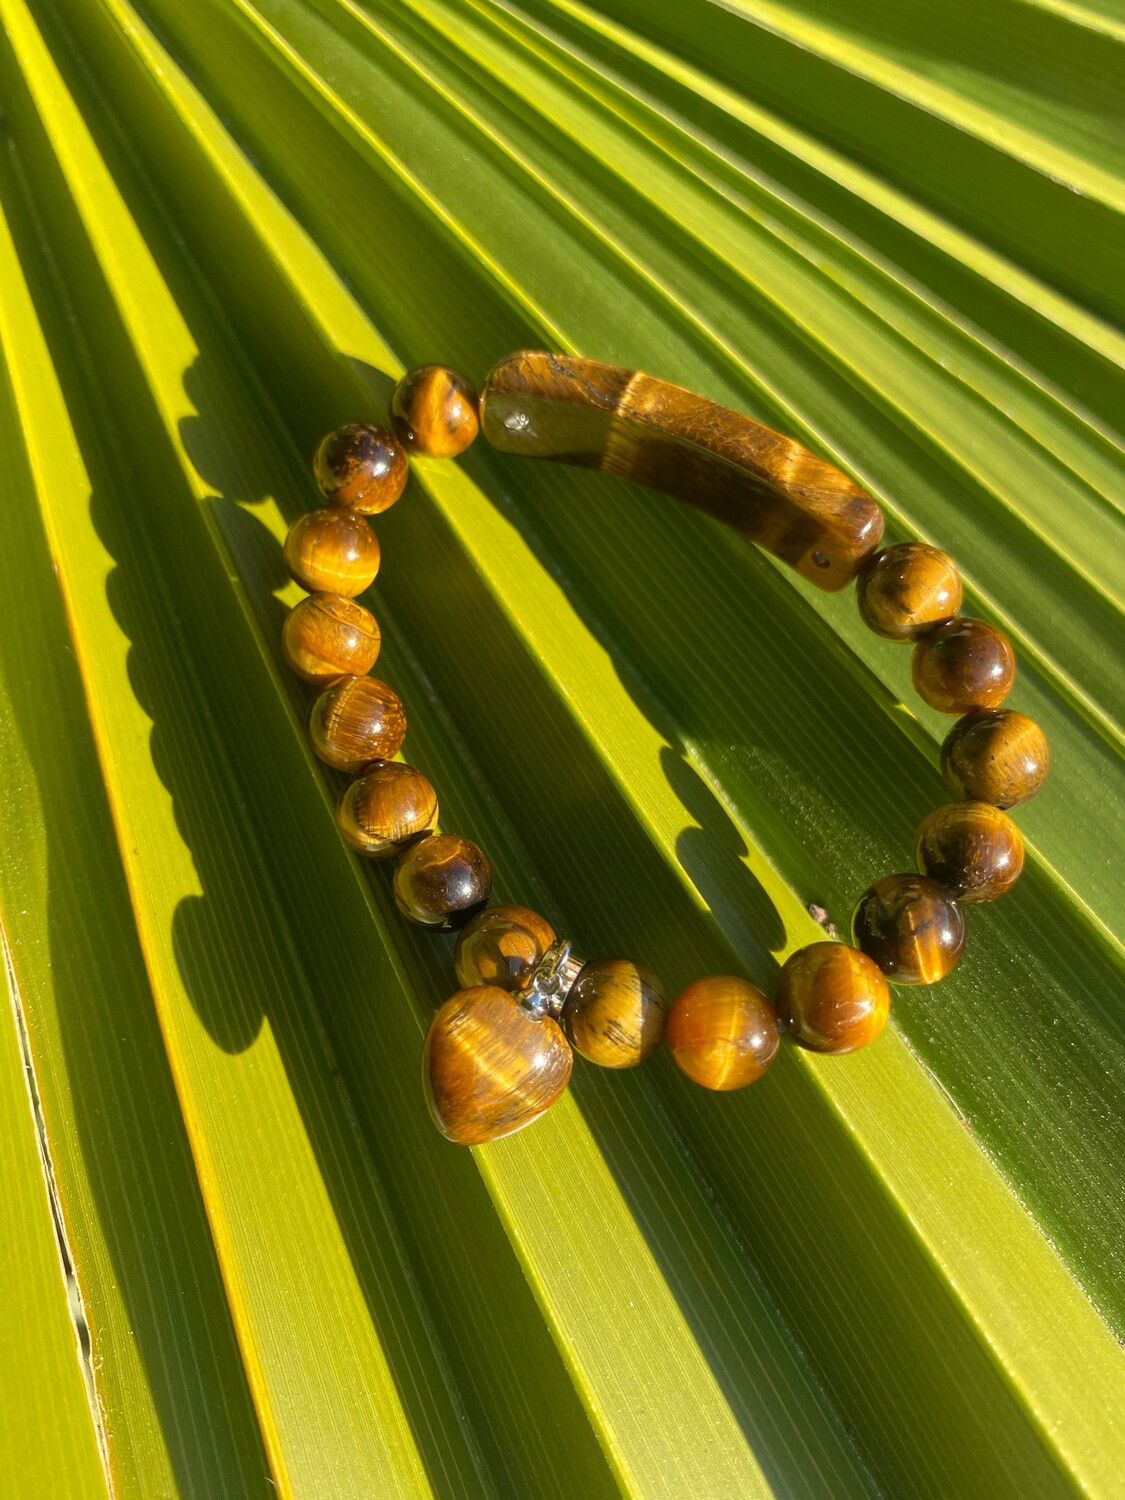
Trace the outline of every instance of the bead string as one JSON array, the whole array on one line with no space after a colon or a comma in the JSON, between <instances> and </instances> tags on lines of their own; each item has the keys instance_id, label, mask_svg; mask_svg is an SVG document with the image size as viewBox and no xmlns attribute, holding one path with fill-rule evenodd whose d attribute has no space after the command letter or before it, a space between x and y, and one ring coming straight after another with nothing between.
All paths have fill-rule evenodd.
<instances>
[{"instance_id":1,"label":"bead string","mask_svg":"<svg viewBox=\"0 0 1125 1500\"><path fill-rule=\"evenodd\" d=\"M965 945L964 905L994 900L1012 887L1023 868L1023 840L1006 810L1038 792L1050 767L1046 738L1029 718L1000 706L1015 680L1015 656L1005 634L982 620L958 616L963 587L950 557L926 543L891 544L866 559L857 573L857 603L864 622L883 638L913 644L912 679L921 697L936 710L960 716L941 747L942 775L959 799L928 814L916 832L916 871L880 878L861 896L853 915L852 944L820 940L793 953L780 971L777 1005L746 979L714 975L692 982L671 1005L659 980L645 965L617 957L582 963L539 914L518 906L487 907L493 881L487 857L472 840L437 831L438 796L422 772L395 759L406 736L406 715L394 690L369 674L378 656L381 635L373 615L355 600L377 576L381 549L367 518L394 505L407 483L410 451L450 457L465 451L480 431L479 401L469 381L451 368L433 365L413 369L397 384L391 403L392 430L369 423L347 424L322 439L313 464L326 504L296 519L285 540L285 559L291 574L310 594L291 610L283 626L283 651L294 671L322 690L311 706L307 731L316 754L352 778L339 797L336 820L346 841L365 857L395 860L393 886L397 907L409 920L436 931L459 930L454 963L462 989L439 1009L426 1036L424 1075L434 1120L449 1140L477 1145L511 1133L538 1118L568 1085L574 1051L607 1068L635 1067L667 1040L677 1065L693 1080L716 1091L740 1088L759 1078L773 1062L782 1033L815 1052L844 1055L871 1043L886 1025L891 983L931 985L957 965Z\"/></svg>"}]
</instances>

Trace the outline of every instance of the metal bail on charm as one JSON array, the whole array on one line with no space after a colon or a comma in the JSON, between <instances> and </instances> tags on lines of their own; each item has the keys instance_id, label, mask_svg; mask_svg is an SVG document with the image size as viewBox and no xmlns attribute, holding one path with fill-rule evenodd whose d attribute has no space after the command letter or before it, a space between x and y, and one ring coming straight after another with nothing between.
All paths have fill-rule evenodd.
<instances>
[{"instance_id":1,"label":"metal bail on charm","mask_svg":"<svg viewBox=\"0 0 1125 1500\"><path fill-rule=\"evenodd\" d=\"M516 993L517 1002L535 1019L541 1020L548 1016L557 1019L561 1013L567 997L584 966L584 961L573 956L569 939L558 939L547 949L539 963L533 968L526 982Z\"/></svg>"}]
</instances>

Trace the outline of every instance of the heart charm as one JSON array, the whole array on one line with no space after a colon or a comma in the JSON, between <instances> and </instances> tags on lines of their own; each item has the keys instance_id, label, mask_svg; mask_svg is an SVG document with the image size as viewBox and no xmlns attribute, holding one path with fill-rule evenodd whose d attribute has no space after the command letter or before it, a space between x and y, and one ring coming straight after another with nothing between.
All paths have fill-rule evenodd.
<instances>
[{"instance_id":1,"label":"heart charm","mask_svg":"<svg viewBox=\"0 0 1125 1500\"><path fill-rule=\"evenodd\" d=\"M442 1006L433 1019L426 1040L423 1059L423 1081L434 1118L445 1137L460 1144L483 1144L513 1133L536 1120L553 1104L567 1086L573 1063L572 1051L557 1023L549 1017L537 1021L506 990L486 985L461 990Z\"/></svg>"}]
</instances>

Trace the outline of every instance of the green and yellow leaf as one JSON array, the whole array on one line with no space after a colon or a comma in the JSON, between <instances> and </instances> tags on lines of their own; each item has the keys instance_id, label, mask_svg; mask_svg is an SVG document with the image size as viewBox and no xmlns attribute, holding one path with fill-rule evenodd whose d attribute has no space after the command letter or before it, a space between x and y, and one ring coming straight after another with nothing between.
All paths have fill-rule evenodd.
<instances>
[{"instance_id":1,"label":"green and yellow leaf","mask_svg":"<svg viewBox=\"0 0 1125 1500\"><path fill-rule=\"evenodd\" d=\"M848 0L195 0L1 0L0 450L6 541L0 552L0 905L12 1015L0 1039L7 1210L1 1255L16 1293L0 1364L3 1493L31 1497L736 1496L1114 1497L1125 1473L1125 1072L1121 831L1125 826L1125 468L1122 450L1122 26L1112 10L1027 0ZM441 359L479 379L508 350L552 346L651 370L801 436L880 498L893 535L938 541L963 564L970 611L1004 624L1021 656L1014 704L1044 724L1056 759L1047 791L1019 813L1029 867L1006 903L972 911L969 955L940 989L896 992L894 1026L869 1053L843 1061L787 1052L759 1087L705 1096L663 1056L628 1076L577 1065L570 1093L535 1129L471 1153L446 1144L429 1123L417 1076L426 1019L454 986L450 941L404 927L381 868L361 867L335 831L335 781L304 743L304 693L283 668L278 625L298 593L280 562L286 525L315 500L308 456L336 422L380 414L403 367ZM477 447L459 464L419 461L404 499L377 522L385 560L370 601L385 635L380 669L407 703L410 757L439 785L444 821L489 850L500 895L538 907L587 954L630 952L676 988L704 972L743 972L768 987L822 904L841 928L870 880L908 864L915 824L943 796L936 751L946 724L908 692L908 653L865 632L849 595L825 596L710 521L625 484Z\"/></svg>"}]
</instances>

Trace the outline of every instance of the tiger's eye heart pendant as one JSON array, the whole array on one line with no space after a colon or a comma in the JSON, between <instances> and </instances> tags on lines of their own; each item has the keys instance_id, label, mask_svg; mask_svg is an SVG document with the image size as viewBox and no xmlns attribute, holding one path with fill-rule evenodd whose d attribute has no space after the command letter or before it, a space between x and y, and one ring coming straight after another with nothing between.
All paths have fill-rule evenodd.
<instances>
[{"instance_id":1,"label":"tiger's eye heart pendant","mask_svg":"<svg viewBox=\"0 0 1125 1500\"><path fill-rule=\"evenodd\" d=\"M461 990L440 1008L428 1029L423 1058L423 1080L433 1117L443 1134L453 1142L468 1145L485 1144L516 1132L539 1118L567 1088L574 1056L559 1025L549 1016L537 1021L509 992L490 984Z\"/></svg>"}]
</instances>

